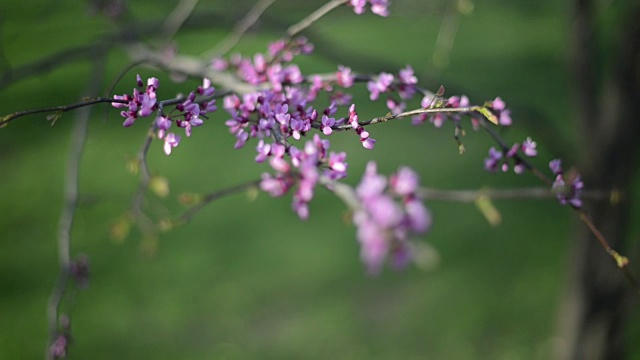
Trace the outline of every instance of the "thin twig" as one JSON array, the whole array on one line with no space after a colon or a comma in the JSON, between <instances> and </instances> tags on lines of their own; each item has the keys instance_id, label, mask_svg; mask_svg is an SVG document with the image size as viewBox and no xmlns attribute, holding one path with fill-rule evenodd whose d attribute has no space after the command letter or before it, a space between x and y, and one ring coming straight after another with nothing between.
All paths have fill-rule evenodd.
<instances>
[{"instance_id":1,"label":"thin twig","mask_svg":"<svg viewBox=\"0 0 640 360\"><path fill-rule=\"evenodd\" d=\"M156 121L153 121L146 135L145 141L137 155L137 161L138 169L140 172L140 177L137 190L132 203L131 209L132 213L136 219L141 219L145 217L143 210L144 199L151 180L151 174L147 160L147 155L151 145L152 140L155 138L155 133L157 129Z\"/></svg>"},{"instance_id":2,"label":"thin twig","mask_svg":"<svg viewBox=\"0 0 640 360\"><path fill-rule=\"evenodd\" d=\"M365 121L359 123L360 126L365 126L387 122L393 120L400 119L421 114L426 114L445 113L449 114L456 113L471 113L475 112L484 107L478 106L473 106L471 107L449 108L431 108L417 109L400 113L394 115L390 113L382 117L378 117ZM333 130L348 130L353 129L351 124L343 124L332 127Z\"/></svg>"},{"instance_id":3,"label":"thin twig","mask_svg":"<svg viewBox=\"0 0 640 360\"><path fill-rule=\"evenodd\" d=\"M585 212L581 209L575 209L579 214L581 221L587 226L606 252L612 258L616 265L624 274L637 293L640 295L640 283L631 272L628 267L629 262L628 258L622 255L612 248L604 236Z\"/></svg>"},{"instance_id":4,"label":"thin twig","mask_svg":"<svg viewBox=\"0 0 640 360\"><path fill-rule=\"evenodd\" d=\"M331 11L336 8L348 2L348 0L332 0L327 3L309 15L299 22L289 27L287 31L287 35L288 39L292 39L307 28L314 24L318 20Z\"/></svg>"},{"instance_id":5,"label":"thin twig","mask_svg":"<svg viewBox=\"0 0 640 360\"><path fill-rule=\"evenodd\" d=\"M206 57L219 57L224 55L230 51L240 40L248 30L252 26L257 22L260 17L276 0L259 0L239 22L237 22L232 31L227 37L218 43L211 53L206 55Z\"/></svg>"},{"instance_id":6,"label":"thin twig","mask_svg":"<svg viewBox=\"0 0 640 360\"><path fill-rule=\"evenodd\" d=\"M449 57L455 41L459 26L461 15L460 11L458 11L456 2L451 1L449 4L445 14L444 14L438 35L436 41L436 45L432 57L435 67L441 69L446 67L449 63Z\"/></svg>"},{"instance_id":7,"label":"thin twig","mask_svg":"<svg viewBox=\"0 0 640 360\"><path fill-rule=\"evenodd\" d=\"M541 172L538 168L534 166L525 158L519 155L520 154L516 154L512 157L521 164L527 169L531 171L536 177L549 186L552 186L553 182L548 176ZM509 152L510 148L506 143L497 133L493 127L489 125L484 119L480 119L480 124L485 130L494 140L500 147L503 153Z\"/></svg>"},{"instance_id":8,"label":"thin twig","mask_svg":"<svg viewBox=\"0 0 640 360\"><path fill-rule=\"evenodd\" d=\"M164 40L164 42L169 42L175 35L184 23L193 12L198 0L181 0L174 9L171 13L166 19L162 27L162 37Z\"/></svg>"},{"instance_id":9,"label":"thin twig","mask_svg":"<svg viewBox=\"0 0 640 360\"><path fill-rule=\"evenodd\" d=\"M92 108L83 106L76 114L71 140L72 141L65 175L64 192L64 202L59 222L57 239L58 247L58 259L60 267L58 278L49 298L47 307L49 331L49 341L46 352L46 358L53 358L50 347L59 334L59 308L67 288L69 280L71 263L71 231L78 203L79 191L79 168L87 136L89 119ZM88 82L87 93L98 95L101 86L105 67L105 57L98 53L95 60L92 78Z\"/></svg>"},{"instance_id":10,"label":"thin twig","mask_svg":"<svg viewBox=\"0 0 640 360\"><path fill-rule=\"evenodd\" d=\"M498 200L529 199L551 199L556 197L549 188L535 187L530 188L504 189L455 190L449 190L429 188L420 188L417 195L426 200L436 200L469 203L473 203L480 197ZM593 190L583 192L581 197L585 199L607 199L611 197L612 191L601 191Z\"/></svg>"},{"instance_id":11,"label":"thin twig","mask_svg":"<svg viewBox=\"0 0 640 360\"><path fill-rule=\"evenodd\" d=\"M120 103L125 104L129 102L129 101L117 99L98 97L85 97L82 102L73 104L53 107L20 111L19 111L0 117L0 127L4 127L10 122L18 118L23 116L41 113L50 113L54 112L63 113L72 110L85 107L99 103Z\"/></svg>"},{"instance_id":12,"label":"thin twig","mask_svg":"<svg viewBox=\"0 0 640 360\"><path fill-rule=\"evenodd\" d=\"M176 223L180 224L188 221L203 208L210 203L223 197L247 190L251 188L256 187L260 184L261 180L254 180L252 181L234 186L214 192L208 194L202 197L202 199L195 205L187 210L181 215L177 218Z\"/></svg>"}]
</instances>

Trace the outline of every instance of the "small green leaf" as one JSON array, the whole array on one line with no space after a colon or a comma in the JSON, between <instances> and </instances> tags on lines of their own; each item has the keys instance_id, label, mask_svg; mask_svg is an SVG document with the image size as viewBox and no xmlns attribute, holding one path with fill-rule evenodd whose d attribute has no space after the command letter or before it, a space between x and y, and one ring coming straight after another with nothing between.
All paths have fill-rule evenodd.
<instances>
[{"instance_id":1,"label":"small green leaf","mask_svg":"<svg viewBox=\"0 0 640 360\"><path fill-rule=\"evenodd\" d=\"M498 118L486 107L480 107L476 109L479 112L489 121L496 125L498 125Z\"/></svg>"},{"instance_id":2,"label":"small green leaf","mask_svg":"<svg viewBox=\"0 0 640 360\"><path fill-rule=\"evenodd\" d=\"M490 225L494 226L498 226L501 222L501 214L493 204L490 198L485 195L479 195L475 202L476 206L486 219Z\"/></svg>"}]
</instances>

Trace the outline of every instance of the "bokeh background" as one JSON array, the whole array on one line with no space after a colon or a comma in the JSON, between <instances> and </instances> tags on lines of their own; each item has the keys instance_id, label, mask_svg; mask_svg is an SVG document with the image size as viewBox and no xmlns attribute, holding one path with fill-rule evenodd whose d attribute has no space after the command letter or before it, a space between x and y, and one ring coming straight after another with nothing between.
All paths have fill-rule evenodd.
<instances>
[{"instance_id":1,"label":"bokeh background","mask_svg":"<svg viewBox=\"0 0 640 360\"><path fill-rule=\"evenodd\" d=\"M81 168L81 200L72 234L72 254L87 253L91 266L90 286L78 295L71 313L73 337L69 359L549 359L561 339L555 335L569 252L569 232L576 223L575 214L551 200L496 201L503 222L493 228L472 204L426 201L435 218L431 232L421 240L437 252L437 261L400 272L385 270L379 277L367 277L359 259L355 230L348 222L344 205L327 191L317 190L309 221L300 221L290 209L290 197L275 199L261 193L256 198L242 193L212 203L187 224L149 240L134 228L125 240L115 241L109 231L129 208L139 180L126 166L141 146L147 130L144 120L125 130L116 110L99 105L94 112ZM394 0L389 18L355 14L347 7L335 11L304 33L316 46L316 53L297 62L304 72L333 72L340 63L360 72L396 71L410 63L426 88L446 87L448 95L467 94L476 104L501 96L511 108L515 126L501 133L511 142L521 141L528 135L539 141L540 156L532 161L542 168L558 154L569 163L581 157L557 139L572 138L568 57L570 16L568 3L557 1L468 0L469 12L461 15L451 1ZM0 131L0 359L42 358L47 340L46 301L57 276L56 235L73 114L69 112L52 127L43 114L19 119ZM389 173L406 164L418 171L425 186L446 189L511 188L541 185L531 176L485 173L482 161L492 141L467 127L466 154L459 156L451 127L413 126L408 122L395 122L368 129L377 142L375 151L365 151L350 133L331 136L332 148L349 151L350 174L346 182L356 184L367 161L378 161L380 172ZM168 179L171 191L167 199L149 196L147 210L157 218L178 214L186 208L177 200L180 193L206 193L258 178L267 166L254 164L253 142L238 152L224 124L227 116L220 110L167 158L157 140L148 154L151 171ZM1 1L0 6L0 58L3 72L42 59L62 50L89 43L122 29L116 23L89 13L87 1ZM81 58L0 87L0 113L78 102L92 68ZM199 55L210 50L252 6L252 1L202 1L175 39L181 54ZM252 55L324 2L283 0L275 3L233 51ZM175 83L159 70L138 65L116 87L116 93L130 92L136 73L161 78L160 95L167 97L192 88L197 82ZM130 4L133 23L142 27L164 20L177 2L137 1ZM385 114L384 103L369 103L362 85L356 93L361 118ZM108 56L107 83L116 78L129 60L116 48ZM458 25L453 42L436 47L444 18L451 17ZM630 357L640 357L633 347L639 326L629 326ZM551 123L563 134L550 133L545 126ZM606 57L606 38L600 52Z\"/></svg>"}]
</instances>

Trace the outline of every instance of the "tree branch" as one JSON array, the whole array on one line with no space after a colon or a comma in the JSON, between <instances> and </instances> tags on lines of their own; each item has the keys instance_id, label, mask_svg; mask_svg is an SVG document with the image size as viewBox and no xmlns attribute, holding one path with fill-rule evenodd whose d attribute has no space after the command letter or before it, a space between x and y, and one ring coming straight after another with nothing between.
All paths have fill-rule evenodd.
<instances>
[{"instance_id":1,"label":"tree branch","mask_svg":"<svg viewBox=\"0 0 640 360\"><path fill-rule=\"evenodd\" d=\"M75 123L71 138L72 142L68 159L64 187L64 200L59 222L57 239L58 245L58 259L60 267L58 278L49 298L47 307L49 331L49 343L46 354L48 359L56 357L51 348L60 334L59 309L68 285L71 266L71 231L78 203L79 193L79 169L88 131L88 124L91 113L91 107L84 107L76 113ZM98 54L95 59L94 68L92 72L93 76L88 83L87 93L97 95L100 91L106 63L103 54Z\"/></svg>"}]
</instances>

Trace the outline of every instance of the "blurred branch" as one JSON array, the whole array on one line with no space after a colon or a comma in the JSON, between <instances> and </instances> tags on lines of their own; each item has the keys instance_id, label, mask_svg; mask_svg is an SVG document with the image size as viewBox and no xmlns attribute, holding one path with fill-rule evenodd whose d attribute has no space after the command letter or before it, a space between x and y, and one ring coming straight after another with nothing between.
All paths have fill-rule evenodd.
<instances>
[{"instance_id":1,"label":"blurred branch","mask_svg":"<svg viewBox=\"0 0 640 360\"><path fill-rule=\"evenodd\" d=\"M58 259L60 267L58 278L49 298L47 307L49 331L49 343L47 347L47 358L57 357L53 346L61 335L59 319L60 315L59 311L61 302L68 287L69 279L71 275L71 232L78 203L79 193L79 169L88 131L88 124L91 113L91 107L84 107L76 113L75 124L72 132L71 141L72 141L65 175L64 190L64 200L59 222L57 239L58 253ZM98 95L102 83L106 64L104 54L95 54L94 68L92 72L93 76L88 82L87 94ZM68 328L68 324L64 323L62 327ZM62 349L66 352L66 346Z\"/></svg>"},{"instance_id":2,"label":"blurred branch","mask_svg":"<svg viewBox=\"0 0 640 360\"><path fill-rule=\"evenodd\" d=\"M287 38L292 39L307 28L314 24L318 20L331 11L336 8L346 3L350 0L332 0L327 3L315 11L299 22L291 26L287 30Z\"/></svg>"},{"instance_id":3,"label":"blurred branch","mask_svg":"<svg viewBox=\"0 0 640 360\"><path fill-rule=\"evenodd\" d=\"M155 121L153 121L151 126L147 132L144 143L137 155L137 168L140 172L140 177L137 189L132 202L131 209L131 213L137 225L146 237L153 237L156 231L153 221L147 216L143 210L144 200L152 178L151 175L147 160L147 155L151 145L152 140L155 138L155 133L157 129L157 125Z\"/></svg>"},{"instance_id":4,"label":"blurred branch","mask_svg":"<svg viewBox=\"0 0 640 360\"><path fill-rule=\"evenodd\" d=\"M473 203L480 197L496 200L533 199L554 199L555 195L546 187L534 187L530 188L506 189L490 189L468 190L448 190L429 188L420 188L417 195L426 200L436 200L469 203ZM613 198L618 193L614 190L610 191L593 190L589 191L584 191L580 196L585 199L595 199L600 200Z\"/></svg>"},{"instance_id":5,"label":"blurred branch","mask_svg":"<svg viewBox=\"0 0 640 360\"><path fill-rule=\"evenodd\" d=\"M104 43L101 42L93 44L80 46L71 48L64 50L45 58L23 66L12 69L6 69L0 76L0 89L6 89L11 83L28 78L33 77L41 73L50 71L58 68L62 65L83 59L87 59L97 52L103 51L106 47Z\"/></svg>"},{"instance_id":6,"label":"blurred branch","mask_svg":"<svg viewBox=\"0 0 640 360\"><path fill-rule=\"evenodd\" d=\"M231 50L239 41L250 27L256 23L260 17L276 0L259 0L252 8L239 22L237 22L232 31L227 37L217 44L217 45L213 50L211 54L208 54L204 57L217 57L222 56Z\"/></svg>"},{"instance_id":7,"label":"blurred branch","mask_svg":"<svg viewBox=\"0 0 640 360\"><path fill-rule=\"evenodd\" d=\"M174 72L194 77L207 77L214 83L230 91L240 94L258 91L257 87L241 82L231 74L215 71L209 67L209 62L192 56L179 56L169 57L140 43L127 47L128 52L134 62L141 62L157 66L165 70Z\"/></svg>"},{"instance_id":8,"label":"blurred branch","mask_svg":"<svg viewBox=\"0 0 640 360\"><path fill-rule=\"evenodd\" d=\"M438 34L434 51L432 57L434 66L439 69L448 67L450 54L456 39L460 21L462 15L458 8L456 1L451 1L448 5L444 15L442 21Z\"/></svg>"},{"instance_id":9,"label":"blurred branch","mask_svg":"<svg viewBox=\"0 0 640 360\"><path fill-rule=\"evenodd\" d=\"M575 17L573 25L574 29L571 33L573 37L571 42L572 48L570 53L573 73L574 95L576 96L579 124L583 133L591 132L597 129L596 124L598 117L597 109L598 105L597 96L596 71L594 63L595 55L595 33L594 10L593 0L576 0L574 3L574 11Z\"/></svg>"},{"instance_id":10,"label":"blurred branch","mask_svg":"<svg viewBox=\"0 0 640 360\"><path fill-rule=\"evenodd\" d=\"M190 15L192 14L195 7L199 0L180 0L177 5L172 12L166 19L162 27L162 32L163 42L169 42L175 35Z\"/></svg>"}]
</instances>

